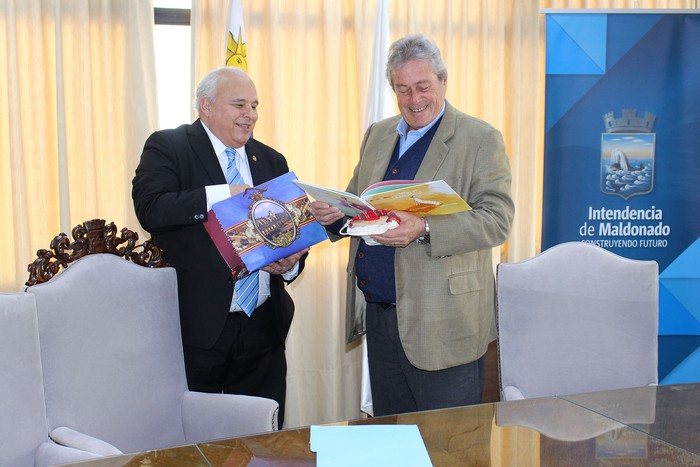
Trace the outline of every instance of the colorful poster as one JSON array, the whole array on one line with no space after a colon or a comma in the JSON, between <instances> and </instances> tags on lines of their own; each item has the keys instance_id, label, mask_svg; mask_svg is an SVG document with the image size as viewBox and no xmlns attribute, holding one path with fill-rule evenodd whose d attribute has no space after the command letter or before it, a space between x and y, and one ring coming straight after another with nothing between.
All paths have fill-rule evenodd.
<instances>
[{"instance_id":1,"label":"colorful poster","mask_svg":"<svg viewBox=\"0 0 700 467\"><path fill-rule=\"evenodd\" d=\"M700 381L700 201L700 75L700 14L692 11L662 10L623 10L589 13L580 10L574 13L550 10L546 12L546 97L542 250L565 241L591 242L627 258L656 260L659 265L659 382L664 383Z\"/></svg>"}]
</instances>

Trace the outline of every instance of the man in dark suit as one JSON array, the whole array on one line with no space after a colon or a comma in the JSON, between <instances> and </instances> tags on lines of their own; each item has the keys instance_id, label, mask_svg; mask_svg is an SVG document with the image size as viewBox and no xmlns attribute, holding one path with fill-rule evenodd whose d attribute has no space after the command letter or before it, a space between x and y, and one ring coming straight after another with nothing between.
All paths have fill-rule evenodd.
<instances>
[{"instance_id":1,"label":"man in dark suit","mask_svg":"<svg viewBox=\"0 0 700 467\"><path fill-rule=\"evenodd\" d=\"M286 382L285 340L292 320L294 305L284 286L300 274L307 249L268 265L260 271L257 306L250 316L242 311L231 272L203 226L211 205L289 171L285 158L272 148L251 137L257 118L258 99L255 85L246 73L236 68L224 67L210 72L199 82L196 93L196 107L200 118L192 124L156 132L147 139L133 182L132 195L137 216L144 229L150 232L156 245L162 248L166 259L177 271L181 322L188 385L191 391L245 394L271 398L280 403L279 426L283 423ZM231 181L228 155L243 179L240 183Z\"/></svg>"}]
</instances>

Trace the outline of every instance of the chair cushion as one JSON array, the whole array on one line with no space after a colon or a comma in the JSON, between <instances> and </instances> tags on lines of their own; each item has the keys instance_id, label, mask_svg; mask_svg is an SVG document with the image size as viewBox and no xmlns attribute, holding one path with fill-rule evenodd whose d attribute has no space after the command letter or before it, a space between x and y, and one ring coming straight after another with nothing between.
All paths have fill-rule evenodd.
<instances>
[{"instance_id":1,"label":"chair cushion","mask_svg":"<svg viewBox=\"0 0 700 467\"><path fill-rule=\"evenodd\" d=\"M57 443L61 445L78 449L101 456L110 456L123 454L120 450L106 442L76 431L66 427L59 427L51 431L50 438Z\"/></svg>"}]
</instances>

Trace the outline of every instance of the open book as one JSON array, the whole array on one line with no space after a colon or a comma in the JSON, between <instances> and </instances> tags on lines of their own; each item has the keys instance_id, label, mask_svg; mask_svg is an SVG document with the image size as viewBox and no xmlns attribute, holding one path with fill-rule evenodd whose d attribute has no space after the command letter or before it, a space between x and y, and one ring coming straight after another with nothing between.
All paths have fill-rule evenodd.
<instances>
[{"instance_id":1,"label":"open book","mask_svg":"<svg viewBox=\"0 0 700 467\"><path fill-rule=\"evenodd\" d=\"M432 181L416 180L391 180L379 182L369 186L359 196L345 192L295 180L293 181L314 199L337 207L348 216L353 217L358 215L365 211L376 209L406 211L418 216L439 215L450 214L470 210L470 206L443 180Z\"/></svg>"}]
</instances>

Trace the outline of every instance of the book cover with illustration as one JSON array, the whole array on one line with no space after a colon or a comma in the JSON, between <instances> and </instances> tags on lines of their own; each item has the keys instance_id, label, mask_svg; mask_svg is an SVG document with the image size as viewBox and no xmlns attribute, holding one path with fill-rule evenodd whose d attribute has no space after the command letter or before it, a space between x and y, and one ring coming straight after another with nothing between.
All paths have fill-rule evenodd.
<instances>
[{"instance_id":1,"label":"book cover with illustration","mask_svg":"<svg viewBox=\"0 0 700 467\"><path fill-rule=\"evenodd\" d=\"M339 208L342 212L351 217L355 217L366 211L379 209L403 211L419 216L445 215L469 210L472 208L443 180L430 181L418 180L392 180L379 182L368 187L364 190L360 196L296 180L295 183L314 199Z\"/></svg>"},{"instance_id":2,"label":"book cover with illustration","mask_svg":"<svg viewBox=\"0 0 700 467\"><path fill-rule=\"evenodd\" d=\"M217 248L237 279L276 261L327 239L326 229L316 221L309 209L309 200L305 192L293 183L296 177L293 171L214 204L208 214L208 219L204 225Z\"/></svg>"}]
</instances>

